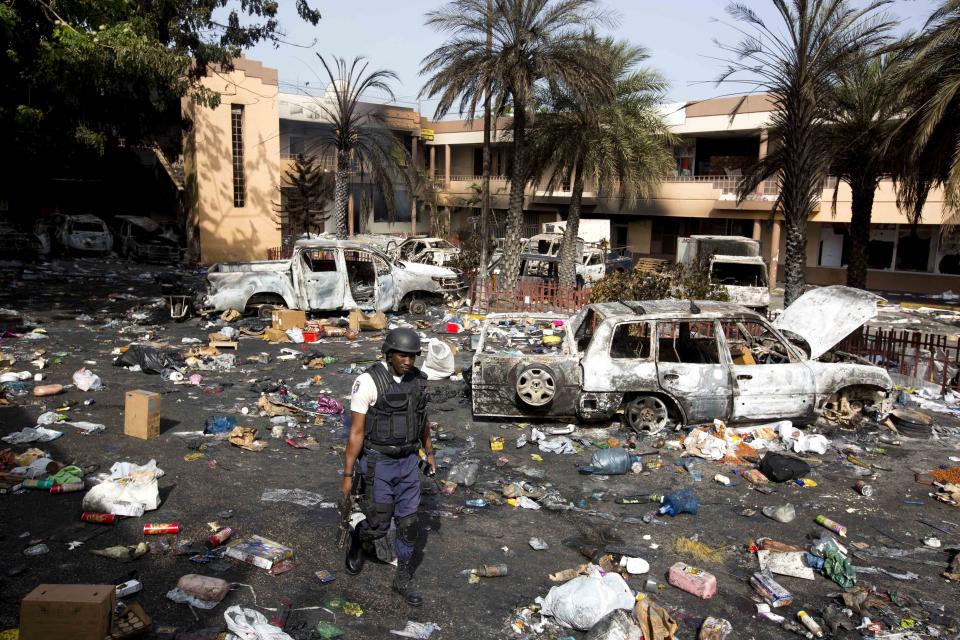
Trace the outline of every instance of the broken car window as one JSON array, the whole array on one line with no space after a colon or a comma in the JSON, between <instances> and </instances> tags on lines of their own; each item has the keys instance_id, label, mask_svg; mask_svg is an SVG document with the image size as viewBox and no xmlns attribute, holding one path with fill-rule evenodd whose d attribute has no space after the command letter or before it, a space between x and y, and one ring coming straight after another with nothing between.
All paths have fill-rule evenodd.
<instances>
[{"instance_id":1,"label":"broken car window","mask_svg":"<svg viewBox=\"0 0 960 640\"><path fill-rule=\"evenodd\" d=\"M669 362L699 364L720 364L718 344L713 321L670 321L658 323L659 330L658 335L659 345L658 362Z\"/></svg>"},{"instance_id":2,"label":"broken car window","mask_svg":"<svg viewBox=\"0 0 960 640\"><path fill-rule=\"evenodd\" d=\"M714 262L711 269L711 280L717 284L726 285L760 287L766 285L763 266L758 264Z\"/></svg>"},{"instance_id":3,"label":"broken car window","mask_svg":"<svg viewBox=\"0 0 960 640\"><path fill-rule=\"evenodd\" d=\"M335 256L334 252L327 250L312 250L304 252L305 259L308 266L312 272L333 272L337 270Z\"/></svg>"},{"instance_id":4,"label":"broken car window","mask_svg":"<svg viewBox=\"0 0 960 640\"><path fill-rule=\"evenodd\" d=\"M730 320L721 322L732 362L737 365L776 364L790 361L789 350L779 338L771 333L767 327L758 321L742 320Z\"/></svg>"},{"instance_id":5,"label":"broken car window","mask_svg":"<svg viewBox=\"0 0 960 640\"><path fill-rule=\"evenodd\" d=\"M614 332L610 349L610 357L620 359L649 359L651 354L651 332L649 323L643 322L618 324Z\"/></svg>"},{"instance_id":6,"label":"broken car window","mask_svg":"<svg viewBox=\"0 0 960 640\"><path fill-rule=\"evenodd\" d=\"M555 320L542 318L504 319L488 321L484 341L484 351L488 353L517 356L521 355L544 354L558 355L561 351L563 332L563 326L555 326Z\"/></svg>"}]
</instances>

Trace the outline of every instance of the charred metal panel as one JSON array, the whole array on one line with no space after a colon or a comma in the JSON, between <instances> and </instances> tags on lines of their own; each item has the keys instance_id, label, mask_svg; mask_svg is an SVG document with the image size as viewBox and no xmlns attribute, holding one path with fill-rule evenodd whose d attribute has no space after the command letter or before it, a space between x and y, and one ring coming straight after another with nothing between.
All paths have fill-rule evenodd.
<instances>
[{"instance_id":1,"label":"charred metal panel","mask_svg":"<svg viewBox=\"0 0 960 640\"><path fill-rule=\"evenodd\" d=\"M813 412L815 396L815 386L813 373L806 362L748 365L732 365L735 397L733 415L733 420L775 419L808 417Z\"/></svg>"}]
</instances>

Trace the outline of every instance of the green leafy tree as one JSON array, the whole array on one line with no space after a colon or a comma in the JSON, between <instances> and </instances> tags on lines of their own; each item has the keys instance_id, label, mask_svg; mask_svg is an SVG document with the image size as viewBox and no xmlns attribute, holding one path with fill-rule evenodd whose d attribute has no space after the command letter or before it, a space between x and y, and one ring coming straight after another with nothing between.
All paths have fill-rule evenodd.
<instances>
[{"instance_id":1,"label":"green leafy tree","mask_svg":"<svg viewBox=\"0 0 960 640\"><path fill-rule=\"evenodd\" d=\"M921 33L909 38L899 52L894 74L901 98L907 106L902 111L903 118L889 145L902 153L902 160L893 167L899 202L914 222L921 221L923 207L932 188L943 188L948 227L960 223L960 54L960 0L945 0L927 21Z\"/></svg>"},{"instance_id":2,"label":"green leafy tree","mask_svg":"<svg viewBox=\"0 0 960 640\"><path fill-rule=\"evenodd\" d=\"M645 49L604 37L588 45L597 51L591 56L604 61L609 84L615 87L611 96L603 92L579 95L561 82L553 82L537 91L537 112L528 135L532 176L548 176L547 191L553 191L572 177L571 193L565 230L560 250L559 279L561 286L572 287L576 284L576 243L585 184L590 183L600 192L616 194L622 201L634 201L639 197L649 197L655 193L661 180L673 165L672 146L676 141L657 109L666 87L664 80L654 71L636 66L649 58Z\"/></svg>"},{"instance_id":3,"label":"green leafy tree","mask_svg":"<svg viewBox=\"0 0 960 640\"><path fill-rule=\"evenodd\" d=\"M895 151L885 143L892 134L901 105L890 72L889 58L882 57L878 52L864 51L840 74L824 119L825 133L832 154L830 172L849 185L851 190L850 246L848 255L847 284L852 287L867 288L868 249L873 205L875 193ZM836 209L838 188L834 193L832 207Z\"/></svg>"},{"instance_id":4,"label":"green leafy tree","mask_svg":"<svg viewBox=\"0 0 960 640\"><path fill-rule=\"evenodd\" d=\"M294 235L299 235L305 232L312 233L321 233L329 216L328 208L333 198L334 182L333 175L320 167L315 157L298 154L292 166L283 175L279 189L282 195L281 202L274 205L279 215L275 218L280 229L285 221L288 232Z\"/></svg>"},{"instance_id":5,"label":"green leafy tree","mask_svg":"<svg viewBox=\"0 0 960 640\"><path fill-rule=\"evenodd\" d=\"M529 108L537 84L544 81L564 83L575 94L609 94L611 90L601 60L596 59L587 45L593 25L612 22L607 15L597 9L597 0L492 0L492 13L486 0L455 0L428 15L428 25L451 35L446 42L423 59L421 73L429 77L422 93L430 98L439 96L436 116L441 117L456 105L471 118L488 90L495 98L494 114L504 114L508 106L512 109L512 146L510 188L504 256L501 277L510 295L518 283L519 258L522 247L524 189L530 177L526 142Z\"/></svg>"},{"instance_id":6,"label":"green leafy tree","mask_svg":"<svg viewBox=\"0 0 960 640\"><path fill-rule=\"evenodd\" d=\"M361 101L371 91L382 92L392 100L394 95L389 82L398 80L396 74L388 70L368 70L369 63L364 57L356 57L350 62L343 58L332 57L332 65L322 56L318 55L330 84L325 96L314 98L314 103L330 125L315 142L316 150L321 156L332 156L335 162L335 213L337 238L346 238L348 233L347 218L349 182L352 166L359 172L368 173L373 183L383 195L390 221L395 218L395 183L402 182L412 193L413 179L408 170L412 165L409 152L398 137L388 127L381 113Z\"/></svg>"},{"instance_id":7,"label":"green leafy tree","mask_svg":"<svg viewBox=\"0 0 960 640\"><path fill-rule=\"evenodd\" d=\"M204 89L198 82L205 74L231 68L232 61L259 41L280 42L284 35L277 19L278 3L274 0L164 0L155 2L104 0L5 0L0 3L0 41L4 42L0 65L4 88L0 93L0 138L6 149L16 148L15 160L8 158L12 170L35 161L62 166L76 148L83 161L85 149L99 156L117 146L162 144L177 151L180 143L180 99L187 95L211 107L219 102L219 95ZM298 15L315 25L321 17L305 0L297 0Z\"/></svg>"},{"instance_id":8,"label":"green leafy tree","mask_svg":"<svg viewBox=\"0 0 960 640\"><path fill-rule=\"evenodd\" d=\"M717 82L740 82L770 94L774 106L769 134L774 143L766 156L748 170L738 187L738 196L741 202L766 179L777 176L780 192L774 209L782 211L785 223L785 304L789 305L802 294L805 282L807 221L820 201L824 179L833 160L823 122L839 77L848 71L863 52L874 49L885 42L891 23L879 10L888 0L871 0L854 6L845 0L772 0L780 24L769 24L744 3L730 3L726 11L743 26L739 29L742 39L737 45L720 46L732 56Z\"/></svg>"}]
</instances>

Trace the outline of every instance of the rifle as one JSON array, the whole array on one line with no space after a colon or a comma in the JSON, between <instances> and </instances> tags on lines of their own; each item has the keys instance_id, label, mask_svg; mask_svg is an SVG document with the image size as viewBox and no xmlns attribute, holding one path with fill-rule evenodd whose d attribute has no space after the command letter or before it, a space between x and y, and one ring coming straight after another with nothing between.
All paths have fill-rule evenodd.
<instances>
[{"instance_id":1,"label":"rifle","mask_svg":"<svg viewBox=\"0 0 960 640\"><path fill-rule=\"evenodd\" d=\"M353 497L352 492L349 495L340 497L337 502L337 506L340 518L339 526L336 539L336 545L338 549L343 549L347 540L350 535L350 521L353 508Z\"/></svg>"}]
</instances>

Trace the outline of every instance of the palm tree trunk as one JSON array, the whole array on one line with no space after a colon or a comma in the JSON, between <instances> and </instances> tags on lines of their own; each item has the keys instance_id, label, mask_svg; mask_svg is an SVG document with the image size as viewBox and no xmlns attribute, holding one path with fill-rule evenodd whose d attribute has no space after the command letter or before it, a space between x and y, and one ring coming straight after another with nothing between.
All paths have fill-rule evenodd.
<instances>
[{"instance_id":1,"label":"palm tree trunk","mask_svg":"<svg viewBox=\"0 0 960 640\"><path fill-rule=\"evenodd\" d=\"M336 238L344 239L348 237L347 219L349 176L349 161L347 152L337 151L337 160L335 194Z\"/></svg>"},{"instance_id":2,"label":"palm tree trunk","mask_svg":"<svg viewBox=\"0 0 960 640\"><path fill-rule=\"evenodd\" d=\"M807 211L785 210L784 214L785 224L785 239L786 251L784 267L785 290L784 295L784 306L788 306L802 295L805 284Z\"/></svg>"},{"instance_id":3,"label":"palm tree trunk","mask_svg":"<svg viewBox=\"0 0 960 640\"><path fill-rule=\"evenodd\" d=\"M579 166L574 167L574 178L567 219L559 255L559 283L561 287L571 288L576 286L576 243L580 218L582 197L584 186L583 172Z\"/></svg>"},{"instance_id":4,"label":"palm tree trunk","mask_svg":"<svg viewBox=\"0 0 960 640\"><path fill-rule=\"evenodd\" d=\"M875 176L857 176L851 182L852 197L851 208L850 237L850 249L847 270L847 286L866 289L867 283L868 250L872 209L877 181Z\"/></svg>"},{"instance_id":5,"label":"palm tree trunk","mask_svg":"<svg viewBox=\"0 0 960 640\"><path fill-rule=\"evenodd\" d=\"M485 89L484 100L482 163L480 232L481 236L479 276L482 291L487 291L487 280L489 229L490 201L491 145L491 89L488 83ZM488 53L492 46L492 0L487 0L487 42L486 46Z\"/></svg>"},{"instance_id":6,"label":"palm tree trunk","mask_svg":"<svg viewBox=\"0 0 960 640\"><path fill-rule=\"evenodd\" d=\"M516 292L518 283L520 254L522 247L523 219L523 205L526 177L525 124L526 118L525 103L522 97L514 95L514 111L511 180L505 239L504 256L498 280L507 299L512 299Z\"/></svg>"}]
</instances>

